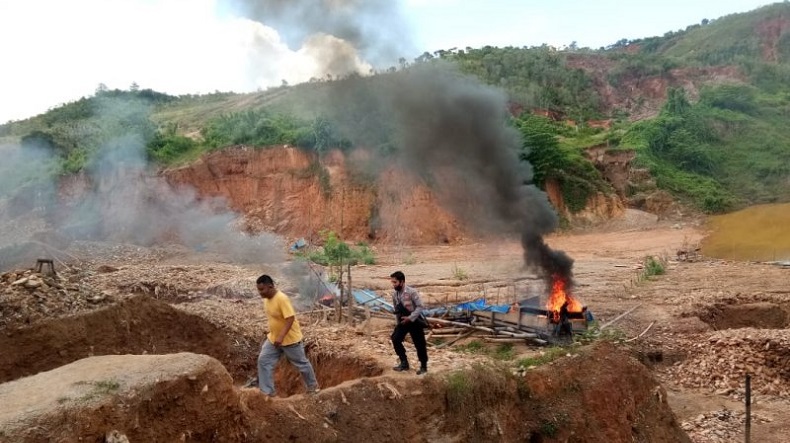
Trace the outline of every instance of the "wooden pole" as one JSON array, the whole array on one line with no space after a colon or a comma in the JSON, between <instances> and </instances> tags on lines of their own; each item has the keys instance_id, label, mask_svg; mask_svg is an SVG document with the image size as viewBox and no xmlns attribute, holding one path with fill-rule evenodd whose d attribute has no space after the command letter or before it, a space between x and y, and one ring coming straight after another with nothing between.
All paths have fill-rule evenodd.
<instances>
[{"instance_id":1,"label":"wooden pole","mask_svg":"<svg viewBox=\"0 0 790 443\"><path fill-rule=\"evenodd\" d=\"M341 259L339 267L338 282L339 295L336 301L336 313L337 319L335 320L339 323L342 323L342 305L344 297L343 280L343 264Z\"/></svg>"},{"instance_id":2,"label":"wooden pole","mask_svg":"<svg viewBox=\"0 0 790 443\"><path fill-rule=\"evenodd\" d=\"M640 303L621 314L612 320L606 323L600 327L600 330L604 330L606 328L610 326L632 312L636 309L641 306L641 303Z\"/></svg>"},{"instance_id":3,"label":"wooden pole","mask_svg":"<svg viewBox=\"0 0 790 443\"><path fill-rule=\"evenodd\" d=\"M638 339L641 337L650 330L650 328L655 324L655 320L648 325L648 326L643 332L636 336L630 339L625 340L623 343L625 343L633 341Z\"/></svg>"},{"instance_id":4,"label":"wooden pole","mask_svg":"<svg viewBox=\"0 0 790 443\"><path fill-rule=\"evenodd\" d=\"M428 316L427 321L431 323L438 323L450 325L463 328L470 330L475 330L494 334L495 330L485 327L474 326L464 323L457 322L429 317Z\"/></svg>"},{"instance_id":5,"label":"wooden pole","mask_svg":"<svg viewBox=\"0 0 790 443\"><path fill-rule=\"evenodd\" d=\"M351 270L351 266L350 262L347 266L347 281L348 281L347 285L348 303L349 307L353 308L355 305L355 299L353 295L352 282Z\"/></svg>"},{"instance_id":6,"label":"wooden pole","mask_svg":"<svg viewBox=\"0 0 790 443\"><path fill-rule=\"evenodd\" d=\"M354 300L354 294L351 287L351 263L346 265L346 276L348 276L348 283L346 286L346 300L348 300L348 323L354 323L354 318L351 314L351 310L354 308L356 300Z\"/></svg>"},{"instance_id":7,"label":"wooden pole","mask_svg":"<svg viewBox=\"0 0 790 443\"><path fill-rule=\"evenodd\" d=\"M471 336L475 331L473 330L468 330L468 331L461 333L459 333L459 335L453 339L447 342L442 343L435 346L435 348L442 348L451 346L458 341L464 338Z\"/></svg>"},{"instance_id":8,"label":"wooden pole","mask_svg":"<svg viewBox=\"0 0 790 443\"><path fill-rule=\"evenodd\" d=\"M746 410L745 427L745 442L750 443L751 441L750 435L751 431L751 375L747 373L745 381L745 406Z\"/></svg>"}]
</instances>

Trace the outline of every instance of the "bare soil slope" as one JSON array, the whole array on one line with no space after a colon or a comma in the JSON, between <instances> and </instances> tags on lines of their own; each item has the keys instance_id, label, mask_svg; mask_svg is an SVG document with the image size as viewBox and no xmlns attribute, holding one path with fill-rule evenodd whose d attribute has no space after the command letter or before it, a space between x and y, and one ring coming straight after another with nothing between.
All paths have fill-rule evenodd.
<instances>
[{"instance_id":1,"label":"bare soil slope","mask_svg":"<svg viewBox=\"0 0 790 443\"><path fill-rule=\"evenodd\" d=\"M688 441L666 402L666 394L645 367L610 345L602 344L586 350L577 358L561 361L520 378L490 368L422 378L417 376L366 378L325 390L316 397L298 396L281 400L268 400L256 390L236 390L230 377L217 360L193 354L154 356L108 356L88 358L54 370L0 385L0 400L5 406L0 416L1 438L16 442L99 440L113 431L127 436L131 441L365 441L525 441L536 442L575 441L640 442Z\"/></svg>"}]
</instances>

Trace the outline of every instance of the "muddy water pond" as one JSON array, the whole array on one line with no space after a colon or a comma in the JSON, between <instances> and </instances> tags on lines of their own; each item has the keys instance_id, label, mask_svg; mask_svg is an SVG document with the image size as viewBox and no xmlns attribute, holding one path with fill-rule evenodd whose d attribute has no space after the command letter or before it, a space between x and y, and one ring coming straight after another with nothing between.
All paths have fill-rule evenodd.
<instances>
[{"instance_id":1,"label":"muddy water pond","mask_svg":"<svg viewBox=\"0 0 790 443\"><path fill-rule=\"evenodd\" d=\"M790 203L753 206L740 211L713 217L708 222L709 234L702 242L702 251L706 256L726 259L764 261L785 261L790 260Z\"/></svg>"}]
</instances>

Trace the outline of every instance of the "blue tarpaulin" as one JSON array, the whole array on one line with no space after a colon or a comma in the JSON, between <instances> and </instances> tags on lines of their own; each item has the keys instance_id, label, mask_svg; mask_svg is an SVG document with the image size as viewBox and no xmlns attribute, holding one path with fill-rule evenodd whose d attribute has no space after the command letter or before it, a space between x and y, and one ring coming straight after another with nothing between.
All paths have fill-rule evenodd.
<instances>
[{"instance_id":1,"label":"blue tarpaulin","mask_svg":"<svg viewBox=\"0 0 790 443\"><path fill-rule=\"evenodd\" d=\"M393 306L385 301L384 297L378 296L374 291L366 289L357 289L352 291L352 293L358 306L369 306L373 310L385 310L389 312L394 312Z\"/></svg>"},{"instance_id":2,"label":"blue tarpaulin","mask_svg":"<svg viewBox=\"0 0 790 443\"><path fill-rule=\"evenodd\" d=\"M455 306L455 309L463 311L486 311L502 313L507 313L511 307L508 305L488 305L485 300L485 298L480 298L473 301L469 302L462 303Z\"/></svg>"},{"instance_id":3,"label":"blue tarpaulin","mask_svg":"<svg viewBox=\"0 0 790 443\"><path fill-rule=\"evenodd\" d=\"M293 252L303 248L307 245L306 241L304 238L300 238L295 242L291 245L290 250Z\"/></svg>"},{"instance_id":4,"label":"blue tarpaulin","mask_svg":"<svg viewBox=\"0 0 790 443\"><path fill-rule=\"evenodd\" d=\"M427 316L441 316L447 313L457 312L480 311L487 311L501 313L506 313L510 310L510 305L488 305L483 297L476 300L459 304L452 306L445 306L433 308L426 308L424 311ZM357 305L363 307L368 306L371 310L380 311L395 312L392 305L388 300L390 298L378 295L375 291L368 289L354 289L352 293L355 299ZM326 288L336 297L339 291L334 283L325 283Z\"/></svg>"}]
</instances>

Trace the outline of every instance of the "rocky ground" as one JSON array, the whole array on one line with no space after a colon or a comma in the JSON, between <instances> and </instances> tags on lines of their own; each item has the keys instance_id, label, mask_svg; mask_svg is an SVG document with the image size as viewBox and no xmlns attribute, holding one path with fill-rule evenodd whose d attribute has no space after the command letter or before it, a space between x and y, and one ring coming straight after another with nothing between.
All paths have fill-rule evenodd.
<instances>
[{"instance_id":1,"label":"rocky ground","mask_svg":"<svg viewBox=\"0 0 790 443\"><path fill-rule=\"evenodd\" d=\"M763 264L703 259L683 261L676 252L693 249L703 234L698 227L686 224L662 224L644 217L641 222L609 227L605 230L550 237L550 246L567 251L575 260L575 293L603 324L635 306L633 312L615 323L606 335L646 363L664 383L670 404L694 442L727 442L743 440L743 379L751 373L753 398L752 441L771 442L790 441L790 424L783 418L790 403L790 294L788 269ZM26 270L16 270L0 275L0 329L11 330L51 318L92 312L135 294L144 294L171 304L182 312L196 314L247 344L241 347L253 359L266 323L252 283L263 272L273 274L282 287L294 293L300 285L285 268L233 264L219 257L165 245L154 248L75 242L61 253L55 277ZM423 247L375 247L379 263L353 269L353 284L386 294L390 272L404 270L408 283L418 287L432 305L450 304L483 296L496 303L507 303L524 295L543 293L541 279L522 268L520 245L512 240L451 246ZM395 362L389 343L391 320L382 318L359 319L351 324L338 324L321 312L300 315L309 342L315 349L339 355L352 349L354 354L374 360L386 371ZM494 353L468 346L468 339L450 347L431 347L431 370L439 372L490 361ZM500 363L514 367L520 359L540 355L543 349L518 344ZM666 274L645 277L644 257L651 254L665 264Z\"/></svg>"}]
</instances>

